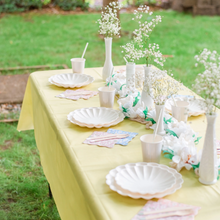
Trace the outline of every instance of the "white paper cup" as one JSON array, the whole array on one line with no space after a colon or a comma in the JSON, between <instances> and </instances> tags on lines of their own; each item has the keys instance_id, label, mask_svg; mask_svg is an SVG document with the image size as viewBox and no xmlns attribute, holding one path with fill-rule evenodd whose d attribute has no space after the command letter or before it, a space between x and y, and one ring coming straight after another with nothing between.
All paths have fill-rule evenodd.
<instances>
[{"instance_id":1,"label":"white paper cup","mask_svg":"<svg viewBox=\"0 0 220 220\"><path fill-rule=\"evenodd\" d=\"M188 117L188 112L187 112L188 110L189 102L185 101L176 101L176 105L178 106L172 105L171 104L172 110L172 116L180 122L180 121L184 121L186 124Z\"/></svg>"},{"instance_id":2,"label":"white paper cup","mask_svg":"<svg viewBox=\"0 0 220 220\"><path fill-rule=\"evenodd\" d=\"M99 95L100 105L101 107L112 108L113 108L114 104L115 90L115 88L113 87L101 87L99 88L98 89Z\"/></svg>"},{"instance_id":3,"label":"white paper cup","mask_svg":"<svg viewBox=\"0 0 220 220\"><path fill-rule=\"evenodd\" d=\"M151 162L160 163L161 150L162 146L163 137L159 135L155 135L157 136L154 138L154 134L147 134L140 137L142 147L143 161L146 162Z\"/></svg>"},{"instance_id":4,"label":"white paper cup","mask_svg":"<svg viewBox=\"0 0 220 220\"><path fill-rule=\"evenodd\" d=\"M71 61L72 65L72 69L73 73L84 73L85 63L85 59L83 58L72 58Z\"/></svg>"}]
</instances>

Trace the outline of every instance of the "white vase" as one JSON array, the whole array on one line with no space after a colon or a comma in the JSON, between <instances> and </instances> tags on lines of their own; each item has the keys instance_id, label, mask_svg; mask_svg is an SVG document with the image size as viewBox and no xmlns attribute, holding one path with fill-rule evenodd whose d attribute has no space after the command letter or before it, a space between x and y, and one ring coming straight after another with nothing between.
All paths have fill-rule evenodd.
<instances>
[{"instance_id":1,"label":"white vase","mask_svg":"<svg viewBox=\"0 0 220 220\"><path fill-rule=\"evenodd\" d=\"M162 136L166 134L165 130L164 129L164 122L163 124L164 117L164 113L165 105L155 105L156 115L156 125L158 126L157 133L158 135L162 135ZM160 112L161 112L161 116L160 116ZM159 115L160 117L160 121L159 119Z\"/></svg>"},{"instance_id":2,"label":"white vase","mask_svg":"<svg viewBox=\"0 0 220 220\"><path fill-rule=\"evenodd\" d=\"M218 172L217 152L216 148L215 129L215 124L217 116L217 114L212 114L214 115L206 115L207 121L207 126L205 138L202 155L199 168L199 180L202 184L209 185L213 184L217 182Z\"/></svg>"},{"instance_id":3,"label":"white vase","mask_svg":"<svg viewBox=\"0 0 220 220\"><path fill-rule=\"evenodd\" d=\"M112 38L105 38L105 61L102 73L102 77L105 82L106 80L111 74L113 68L112 57Z\"/></svg>"},{"instance_id":4,"label":"white vase","mask_svg":"<svg viewBox=\"0 0 220 220\"><path fill-rule=\"evenodd\" d=\"M135 88L135 63L129 62L127 63L126 64L126 86L128 87Z\"/></svg>"},{"instance_id":5,"label":"white vase","mask_svg":"<svg viewBox=\"0 0 220 220\"><path fill-rule=\"evenodd\" d=\"M144 104L144 107L153 108L154 102L153 100L145 89L144 89L147 85L148 76L149 76L151 70L151 66L144 66L145 77L144 86L144 87L141 94L141 102L145 103ZM147 89L149 89L148 87Z\"/></svg>"}]
</instances>

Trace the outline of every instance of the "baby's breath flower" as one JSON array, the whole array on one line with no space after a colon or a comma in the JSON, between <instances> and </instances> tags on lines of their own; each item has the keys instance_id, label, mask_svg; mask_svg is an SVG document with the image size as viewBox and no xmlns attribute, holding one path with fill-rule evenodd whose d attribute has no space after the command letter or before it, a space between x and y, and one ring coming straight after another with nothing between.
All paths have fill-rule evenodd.
<instances>
[{"instance_id":1,"label":"baby's breath flower","mask_svg":"<svg viewBox=\"0 0 220 220\"><path fill-rule=\"evenodd\" d=\"M120 52L125 53L124 58L125 58L130 62L134 62L135 60L139 60L142 56L143 58L143 55L142 50L138 49L136 49L134 43L133 45L133 41L132 43L127 43L126 45L120 46L125 50Z\"/></svg>"},{"instance_id":2,"label":"baby's breath flower","mask_svg":"<svg viewBox=\"0 0 220 220\"><path fill-rule=\"evenodd\" d=\"M198 75L193 86L193 87L199 96L200 94L204 99L204 101L203 106L206 111L207 114L212 114L214 113L216 109L215 107L220 107L220 103L219 99L220 95L220 55L218 55L216 51L212 52L205 48L200 55L196 55L195 58L197 62L202 64L203 66L204 64L205 71L202 73L198 74Z\"/></svg>"},{"instance_id":3,"label":"baby's breath flower","mask_svg":"<svg viewBox=\"0 0 220 220\"><path fill-rule=\"evenodd\" d=\"M98 19L99 27L100 28L99 31L100 34L105 35L106 38L111 37L115 36L113 35L118 35L119 37L121 27L120 26L120 21L117 17L117 11L120 10L121 6L123 6L119 3L117 2L110 2L104 9L104 13L102 10L101 19Z\"/></svg>"},{"instance_id":4,"label":"baby's breath flower","mask_svg":"<svg viewBox=\"0 0 220 220\"><path fill-rule=\"evenodd\" d=\"M179 90L183 90L183 85L179 82L168 76L167 71L165 70L161 70L156 68L152 68L150 73L149 73L147 78L145 79L144 90L151 96L154 101L156 105L164 105L167 99L171 96L178 93Z\"/></svg>"},{"instance_id":5,"label":"baby's breath flower","mask_svg":"<svg viewBox=\"0 0 220 220\"><path fill-rule=\"evenodd\" d=\"M148 42L150 35L154 29L157 24L162 20L161 16L158 15L154 17L149 21L148 20L149 16L146 21L145 19L143 22L142 16L146 14L150 16L153 15L153 12L149 12L149 7L145 5L146 6L141 6L136 10L134 12L135 17L131 19L133 20L137 20L139 28L134 30L133 32L134 36L134 44L137 45L139 50L142 50L142 57L145 57L147 66L149 65L149 61L152 61L162 66L165 61L166 60L162 58L162 54L159 50L159 46L158 44L148 45Z\"/></svg>"}]
</instances>

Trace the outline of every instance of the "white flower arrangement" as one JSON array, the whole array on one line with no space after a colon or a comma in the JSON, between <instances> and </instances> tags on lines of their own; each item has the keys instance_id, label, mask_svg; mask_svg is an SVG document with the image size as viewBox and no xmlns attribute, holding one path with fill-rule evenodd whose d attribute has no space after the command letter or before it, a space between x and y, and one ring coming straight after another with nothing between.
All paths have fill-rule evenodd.
<instances>
[{"instance_id":1,"label":"white flower arrangement","mask_svg":"<svg viewBox=\"0 0 220 220\"><path fill-rule=\"evenodd\" d=\"M136 105L135 102L135 97L131 95L126 96L128 97L122 98L118 100L119 108L123 113L126 117L131 118L136 118L138 116L142 117L140 118L145 118L144 110L144 104L139 101Z\"/></svg>"},{"instance_id":2,"label":"white flower arrangement","mask_svg":"<svg viewBox=\"0 0 220 220\"><path fill-rule=\"evenodd\" d=\"M144 79L144 71L143 67L139 67L135 72L135 85L136 89L142 88L143 87Z\"/></svg>"},{"instance_id":3,"label":"white flower arrangement","mask_svg":"<svg viewBox=\"0 0 220 220\"><path fill-rule=\"evenodd\" d=\"M179 173L184 166L187 170L189 170L194 167L193 166L197 168L199 163L199 159L196 150L198 150L194 147L184 147L178 152L180 153L172 157L172 162L170 162L171 167L175 169L176 169Z\"/></svg>"},{"instance_id":4,"label":"white flower arrangement","mask_svg":"<svg viewBox=\"0 0 220 220\"><path fill-rule=\"evenodd\" d=\"M149 73L148 77L145 81L144 88L143 88L151 97L156 105L164 105L167 99L171 96L178 93L179 90L183 90L182 84L171 77L169 76L168 75L166 70L161 70L157 68L152 68L150 73Z\"/></svg>"},{"instance_id":5,"label":"white flower arrangement","mask_svg":"<svg viewBox=\"0 0 220 220\"><path fill-rule=\"evenodd\" d=\"M153 61L158 64L162 66L165 61L165 59L163 59L162 54L159 50L159 45L154 43L155 44L148 44L149 39L150 35L157 24L161 22L162 20L161 16L157 15L156 17L151 19L152 20L148 22L147 20L143 21L142 22L143 18L141 18L145 15L152 16L154 12L149 12L149 7L147 6L141 6L136 10L134 12L135 17L131 19L133 20L137 20L138 22L139 28L134 30L133 32L134 36L134 45L138 44L138 51L142 50L142 57L145 57L146 61L146 65L149 66L149 61Z\"/></svg>"},{"instance_id":6,"label":"white flower arrangement","mask_svg":"<svg viewBox=\"0 0 220 220\"><path fill-rule=\"evenodd\" d=\"M144 73L142 68L137 68L139 69L135 72L135 76L134 77L129 79L129 85L131 86L126 86L126 73L125 69L123 69L116 71L112 74L111 86L115 88L116 90L116 95L119 95L119 98L123 98L127 96L128 95L132 95L135 97L137 96L138 92L138 88L142 86L143 84L144 77ZM107 86L108 86L110 82L111 76L109 76L106 80ZM131 85L135 85L137 87L135 87Z\"/></svg>"},{"instance_id":7,"label":"white flower arrangement","mask_svg":"<svg viewBox=\"0 0 220 220\"><path fill-rule=\"evenodd\" d=\"M171 167L175 168L178 172L184 167L188 170L192 168L193 167L194 169L199 167L199 163L201 156L201 152L197 153L196 142L197 144L200 138L197 135L191 128L191 127L183 122L177 122L177 121L173 123L170 123L166 126L168 127L167 131L169 131L168 135L164 136L163 141L163 145L162 149L165 154L165 156L173 160L170 163Z\"/></svg>"},{"instance_id":8,"label":"white flower arrangement","mask_svg":"<svg viewBox=\"0 0 220 220\"><path fill-rule=\"evenodd\" d=\"M198 75L193 86L193 87L198 95L202 96L204 99L203 106L206 112L206 114L210 114L211 115L215 113L216 109L216 107L220 107L220 55L218 55L216 51L212 52L206 49L204 49L202 53L200 55L196 55L195 58L198 63L195 63L197 67L199 62L200 63L204 65L205 71L202 73L198 74Z\"/></svg>"},{"instance_id":9,"label":"white flower arrangement","mask_svg":"<svg viewBox=\"0 0 220 220\"><path fill-rule=\"evenodd\" d=\"M116 2L110 2L109 5L106 6L102 12L101 19L98 19L99 27L99 33L103 35L107 38L109 38L118 35L120 38L120 29L121 29L120 25L120 21L117 16L117 11L120 10L122 5L120 3Z\"/></svg>"},{"instance_id":10,"label":"white flower arrangement","mask_svg":"<svg viewBox=\"0 0 220 220\"><path fill-rule=\"evenodd\" d=\"M165 59L163 59L162 54L159 50L159 45L154 43L152 44L154 45L150 44L148 46L148 50L147 48L144 52L143 50L144 55L142 56L146 57L147 66L149 66L150 61L153 61L161 66L163 66L165 61Z\"/></svg>"},{"instance_id":11,"label":"white flower arrangement","mask_svg":"<svg viewBox=\"0 0 220 220\"><path fill-rule=\"evenodd\" d=\"M120 51L125 54L124 56L125 60L127 60L129 62L134 62L135 60L139 60L142 56L143 58L143 54L142 50L136 48L134 44L134 42L130 42L132 43L128 43L125 45L121 46L123 49L123 51Z\"/></svg>"}]
</instances>

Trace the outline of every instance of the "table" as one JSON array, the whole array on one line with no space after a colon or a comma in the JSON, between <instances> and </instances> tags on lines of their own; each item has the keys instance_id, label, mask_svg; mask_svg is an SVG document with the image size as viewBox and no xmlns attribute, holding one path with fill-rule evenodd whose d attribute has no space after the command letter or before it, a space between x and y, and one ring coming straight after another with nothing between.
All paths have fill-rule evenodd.
<instances>
[{"instance_id":1,"label":"table","mask_svg":"<svg viewBox=\"0 0 220 220\"><path fill-rule=\"evenodd\" d=\"M141 145L139 139L141 135L148 133L152 133L152 130L146 130L144 125L126 119L121 123L111 128L127 131L134 131L139 133L127 146L116 145L113 149L83 144L82 143L94 130L107 131L108 128L94 129L84 128L71 124L67 119L67 114L72 111L84 107L99 106L99 97L95 96L87 100L80 99L77 101L56 98L55 96L66 90L49 84L48 78L55 74L72 72L69 70L56 70L52 71L45 71L35 72L30 75L27 85L21 113L17 129L20 131L30 129L34 129L37 146L39 150L42 167L46 177L51 187L52 193L60 215L62 220L129 220L142 208L147 201L142 199L135 200L131 198L122 196L111 190L105 182L105 178L109 171L117 166L129 163L142 161ZM182 188L175 193L164 198L192 205L199 206L202 208L196 218L196 220L215 220L220 219L220 181L211 186L205 186L199 183L198 179L192 169L190 172L184 169L180 172L183 176L184 182ZM87 68L84 73L95 77L95 81L84 88L94 90L104 85L101 76L102 68ZM192 127L200 136L204 137L206 127L206 122L204 114L203 116L191 117L188 122ZM220 139L220 117L217 118L216 129L217 138ZM169 165L170 160L161 156L161 163ZM203 145L204 138L202 138L198 146L200 149ZM182 94L190 94L190 90L186 90ZM115 101L114 109L118 108L117 102ZM116 70L121 67L115 67Z\"/></svg>"}]
</instances>

